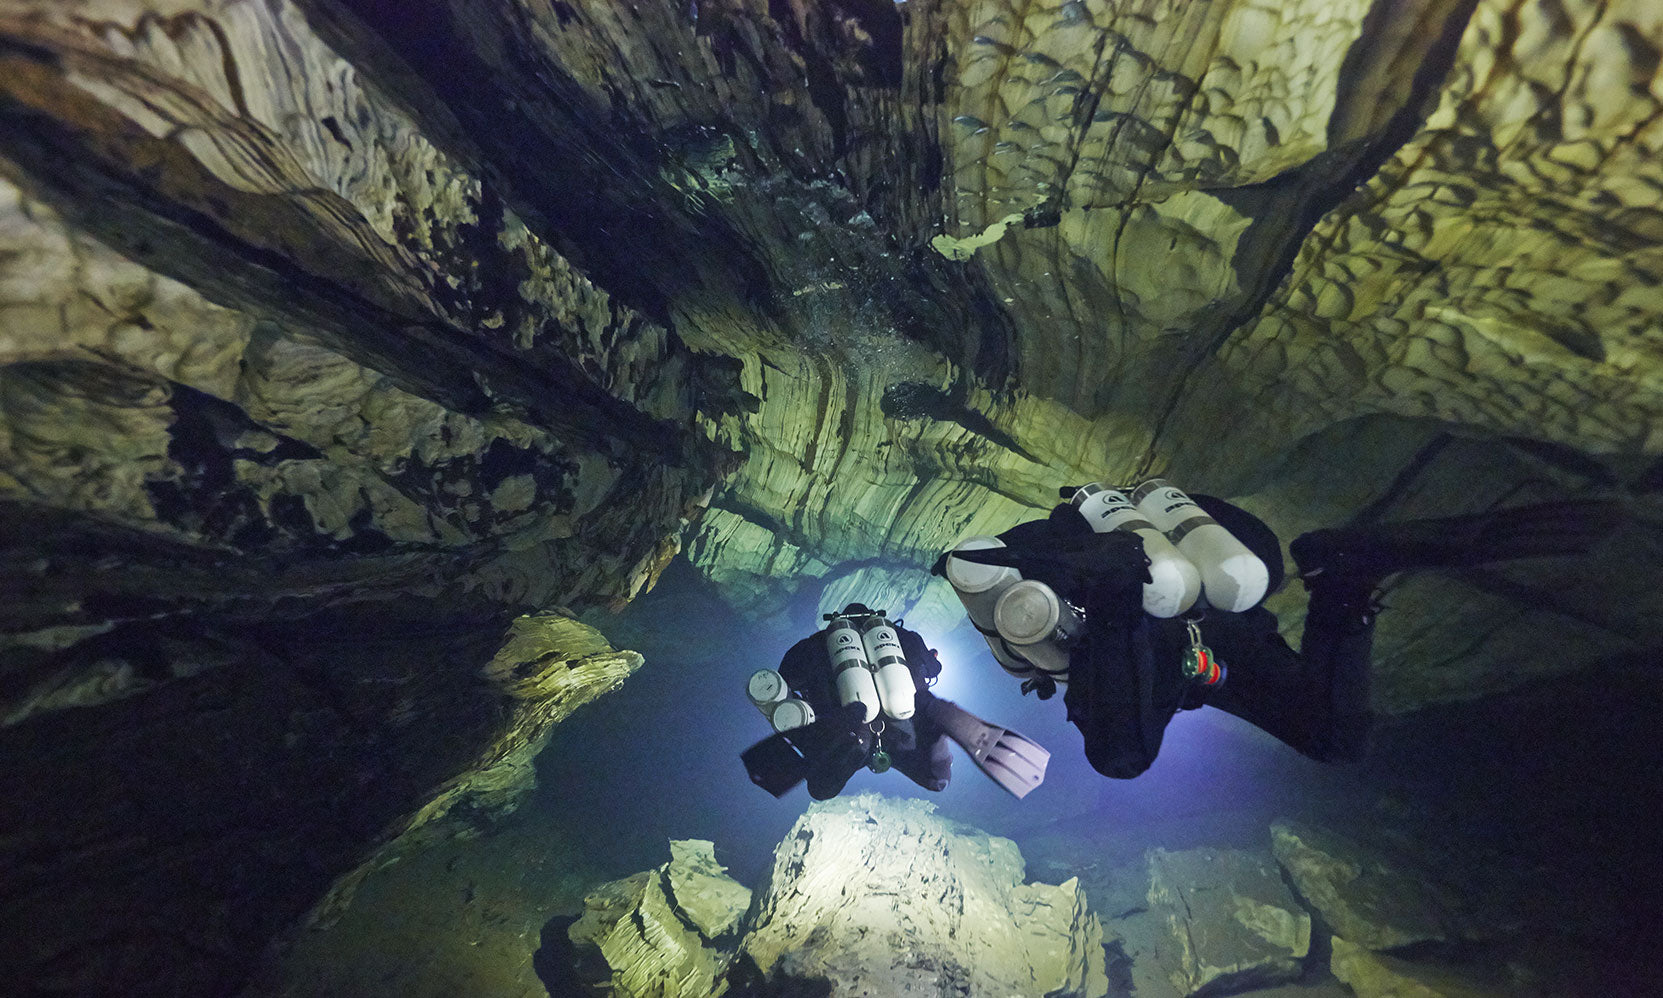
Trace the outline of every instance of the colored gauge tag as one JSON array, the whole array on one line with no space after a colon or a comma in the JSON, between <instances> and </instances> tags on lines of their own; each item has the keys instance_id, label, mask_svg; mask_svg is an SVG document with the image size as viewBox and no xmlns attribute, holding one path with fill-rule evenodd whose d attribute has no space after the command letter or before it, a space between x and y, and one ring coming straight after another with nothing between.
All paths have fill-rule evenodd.
<instances>
[{"instance_id":1,"label":"colored gauge tag","mask_svg":"<svg viewBox=\"0 0 1663 998\"><path fill-rule=\"evenodd\" d=\"M1204 680L1206 675L1213 667L1212 657L1209 649L1202 645L1196 645L1187 649L1184 655L1182 670L1184 677L1193 679L1200 678Z\"/></svg>"},{"instance_id":2,"label":"colored gauge tag","mask_svg":"<svg viewBox=\"0 0 1663 998\"><path fill-rule=\"evenodd\" d=\"M1187 622L1190 646L1185 652L1181 667L1182 673L1186 678L1197 680L1207 686L1216 686L1222 683L1225 673L1224 668L1215 658L1211 650L1201 642L1200 628L1194 620Z\"/></svg>"}]
</instances>

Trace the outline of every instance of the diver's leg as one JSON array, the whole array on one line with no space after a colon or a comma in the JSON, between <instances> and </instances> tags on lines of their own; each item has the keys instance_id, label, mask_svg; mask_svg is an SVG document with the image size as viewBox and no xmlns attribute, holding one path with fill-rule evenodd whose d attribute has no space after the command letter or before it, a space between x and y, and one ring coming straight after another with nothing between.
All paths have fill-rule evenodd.
<instances>
[{"instance_id":1,"label":"diver's leg","mask_svg":"<svg viewBox=\"0 0 1663 998\"><path fill-rule=\"evenodd\" d=\"M1253 722L1307 754L1326 761L1352 761L1364 755L1374 721L1370 706L1372 646L1377 588L1386 576L1414 569L1459 567L1527 557L1573 556L1587 552L1626 522L1623 508L1610 500L1579 500L1409 521L1316 531L1295 538L1289 548L1311 597L1297 662L1273 653L1248 656L1241 684L1233 670L1228 688L1207 701ZM1276 702L1269 687L1286 687L1289 676L1299 689L1281 689L1288 699ZM1259 682L1267 674L1277 681Z\"/></svg>"},{"instance_id":2,"label":"diver's leg","mask_svg":"<svg viewBox=\"0 0 1663 998\"><path fill-rule=\"evenodd\" d=\"M1334 576L1376 582L1396 572L1422 568L1461 567L1522 558L1584 555L1625 523L1628 516L1620 504L1608 499L1588 498L1442 517L1319 530L1301 535L1289 547L1305 581Z\"/></svg>"},{"instance_id":3,"label":"diver's leg","mask_svg":"<svg viewBox=\"0 0 1663 998\"><path fill-rule=\"evenodd\" d=\"M862 720L864 709L858 703L845 706L826 723L816 722L804 728L795 729L790 735L807 762L806 782L810 795L817 800L826 800L838 795L855 772L865 765L871 751L873 733Z\"/></svg>"},{"instance_id":4,"label":"diver's leg","mask_svg":"<svg viewBox=\"0 0 1663 998\"><path fill-rule=\"evenodd\" d=\"M1377 607L1373 582L1337 581L1313 584L1301 641L1300 660L1313 682L1313 693L1327 719L1318 727L1310 755L1324 761L1359 761L1366 754L1375 722L1371 706L1373 637Z\"/></svg>"},{"instance_id":5,"label":"diver's leg","mask_svg":"<svg viewBox=\"0 0 1663 998\"><path fill-rule=\"evenodd\" d=\"M947 735L931 729L919 731L919 744L909 750L892 753L893 768L927 790L938 791L945 789L951 778L951 754Z\"/></svg>"},{"instance_id":6,"label":"diver's leg","mask_svg":"<svg viewBox=\"0 0 1663 998\"><path fill-rule=\"evenodd\" d=\"M1206 693L1206 703L1246 720L1306 755L1327 762L1356 761L1365 753L1374 720L1369 706L1373 623L1372 587L1360 591L1326 585L1314 587L1299 653L1290 648L1277 632L1275 617L1263 608L1204 621L1202 635L1229 671L1223 687Z\"/></svg>"}]
</instances>

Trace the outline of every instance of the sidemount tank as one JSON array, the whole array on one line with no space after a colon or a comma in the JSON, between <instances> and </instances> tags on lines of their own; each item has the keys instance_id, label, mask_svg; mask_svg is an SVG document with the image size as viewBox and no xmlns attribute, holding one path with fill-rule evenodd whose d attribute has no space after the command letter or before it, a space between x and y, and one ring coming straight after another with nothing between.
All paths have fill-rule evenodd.
<instances>
[{"instance_id":1,"label":"sidemount tank","mask_svg":"<svg viewBox=\"0 0 1663 998\"><path fill-rule=\"evenodd\" d=\"M1163 479L1152 479L1137 487L1130 496L1137 509L1158 529L1199 569L1203 593L1209 606L1228 612L1242 612L1260 603L1269 586L1269 572L1263 561L1219 524L1185 493Z\"/></svg>"},{"instance_id":2,"label":"sidemount tank","mask_svg":"<svg viewBox=\"0 0 1663 998\"><path fill-rule=\"evenodd\" d=\"M1143 609L1151 615L1162 618L1175 617L1191 608L1201 592L1202 582L1199 570L1138 509L1125 493L1097 482L1081 487L1072 498L1072 504L1097 533L1106 533L1117 529L1134 533L1142 542L1144 552L1148 558L1151 581L1143 585Z\"/></svg>"},{"instance_id":3,"label":"sidemount tank","mask_svg":"<svg viewBox=\"0 0 1663 998\"><path fill-rule=\"evenodd\" d=\"M945 575L967 612L972 624L983 636L996 660L1007 673L1025 679L1035 674L1034 666L1006 645L996 629L994 612L998 599L1012 585L1022 580L1020 573L1012 567L985 565L949 557L945 566ZM978 535L962 539L954 550L984 550L1004 547L1003 541L990 536Z\"/></svg>"}]
</instances>

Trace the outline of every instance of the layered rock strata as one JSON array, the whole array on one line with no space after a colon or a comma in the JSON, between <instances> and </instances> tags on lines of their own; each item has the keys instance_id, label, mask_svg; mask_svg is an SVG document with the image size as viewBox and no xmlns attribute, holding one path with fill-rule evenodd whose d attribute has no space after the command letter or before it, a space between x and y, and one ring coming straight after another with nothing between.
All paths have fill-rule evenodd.
<instances>
[{"instance_id":1,"label":"layered rock strata","mask_svg":"<svg viewBox=\"0 0 1663 998\"><path fill-rule=\"evenodd\" d=\"M583 915L567 929L581 975L593 984L594 992L618 998L714 998L727 992L724 974L733 957L735 934L751 903L751 891L729 877L715 859L713 843L701 840L671 841L672 860L665 866L600 886L585 899Z\"/></svg>"},{"instance_id":2,"label":"layered rock strata","mask_svg":"<svg viewBox=\"0 0 1663 998\"><path fill-rule=\"evenodd\" d=\"M1239 850L1204 848L1177 852L1155 849L1148 853L1150 915L1165 928L1164 938L1157 939L1153 956L1177 994L1188 996L1232 993L1298 979L1311 946L1311 920L1282 883L1276 866L1263 856Z\"/></svg>"},{"instance_id":3,"label":"layered rock strata","mask_svg":"<svg viewBox=\"0 0 1663 998\"><path fill-rule=\"evenodd\" d=\"M615 686L642 664L634 652L612 650L596 632L562 615L518 620L507 636L475 627L414 626L392 615L377 629L362 619L312 617L260 629L261 646L202 634L174 639L185 652L218 654L214 667L106 708L57 710L4 732L5 862L0 873L0 961L21 992L165 995L234 993L269 940L304 916L325 921L339 914L365 873L436 836L471 833L511 808L529 785L528 759L562 716ZM444 607L423 604L441 622Z\"/></svg>"},{"instance_id":4,"label":"layered rock strata","mask_svg":"<svg viewBox=\"0 0 1663 998\"><path fill-rule=\"evenodd\" d=\"M1087 996L1105 992L1102 928L1074 879L1059 885L1025 882L1022 858L1014 843L938 817L929 803L865 795L813 805L780 845L739 950L769 988L825 986L828 995L969 993Z\"/></svg>"},{"instance_id":5,"label":"layered rock strata","mask_svg":"<svg viewBox=\"0 0 1663 998\"><path fill-rule=\"evenodd\" d=\"M1462 934L1448 898L1441 898L1436 882L1426 873L1328 831L1280 820L1271 826L1273 852L1303 898L1314 908L1337 936L1370 950L1387 950L1427 943L1448 942Z\"/></svg>"},{"instance_id":6,"label":"layered rock strata","mask_svg":"<svg viewBox=\"0 0 1663 998\"><path fill-rule=\"evenodd\" d=\"M962 0L700 0L438 0L3 0L0 4L0 506L0 748L119 779L109 743L143 759L307 740L268 705L314 705L365 745L395 745L426 760L407 784L343 766L314 795L350 811L354 785L377 783L392 796L320 834L353 828L299 884L326 884L439 781L465 771L497 738L486 695L467 686L514 613L629 599L681 548L747 612L774 613L796 595L861 596L934 627L953 618L951 598L920 573L953 540L1035 515L1068 483L1159 474L1242 501L1284 534L1348 519L1462 512L1539 498L1618 495L1638 514L1602 562L1474 571L1400 585L1380 631L1380 708L1401 713L1649 649L1660 573L1659 144L1663 17L1647 0L1212 3ZM160 944L91 927L87 952L36 954L72 981ZM401 699L352 694L365 671L459 705L412 723ZM90 828L170 827L143 812L60 817ZM223 760L215 780L264 786L269 767ZM39 876L77 860L69 848L26 858ZM208 792L202 808L231 825L238 795ZM253 938L238 936L196 952L242 953Z\"/></svg>"}]
</instances>

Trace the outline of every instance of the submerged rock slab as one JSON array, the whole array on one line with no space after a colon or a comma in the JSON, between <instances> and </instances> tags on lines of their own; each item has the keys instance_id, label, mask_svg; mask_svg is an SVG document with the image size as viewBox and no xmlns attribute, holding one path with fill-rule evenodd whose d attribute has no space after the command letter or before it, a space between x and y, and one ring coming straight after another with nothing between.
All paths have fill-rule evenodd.
<instances>
[{"instance_id":1,"label":"submerged rock slab","mask_svg":"<svg viewBox=\"0 0 1663 998\"><path fill-rule=\"evenodd\" d=\"M795 980L829 982L828 996L891 995L1045 995L1060 998L1096 996L1106 993L1102 928L1074 878L1060 885L1024 883L1024 863L1015 843L936 816L931 804L866 795L814 805L797 823L778 849L751 928L739 948L771 986Z\"/></svg>"},{"instance_id":2,"label":"submerged rock slab","mask_svg":"<svg viewBox=\"0 0 1663 998\"><path fill-rule=\"evenodd\" d=\"M1517 990L1481 980L1455 969L1416 963L1376 953L1336 935L1333 940L1331 967L1334 974L1354 991L1358 998L1509 998L1521 994Z\"/></svg>"},{"instance_id":3,"label":"submerged rock slab","mask_svg":"<svg viewBox=\"0 0 1663 998\"><path fill-rule=\"evenodd\" d=\"M593 975L594 992L616 998L702 998L724 994L728 988L721 979L733 952L718 943L731 942L730 931L738 925L751 900L751 892L728 876L716 862L713 843L702 839L671 842L672 860L664 866L600 886L585 899L585 914L567 930L583 968Z\"/></svg>"},{"instance_id":4,"label":"submerged rock slab","mask_svg":"<svg viewBox=\"0 0 1663 998\"><path fill-rule=\"evenodd\" d=\"M1456 917L1428 876L1367 846L1333 832L1287 820L1278 820L1271 825L1273 852L1305 900L1321 914L1337 935L1369 950L1387 950L1425 942L1446 941L1456 934Z\"/></svg>"},{"instance_id":5,"label":"submerged rock slab","mask_svg":"<svg viewBox=\"0 0 1663 998\"><path fill-rule=\"evenodd\" d=\"M1311 920L1284 885L1269 857L1238 850L1202 848L1178 852L1154 849L1147 854L1150 879L1148 903L1167 929L1165 944L1157 949L1157 958L1166 966L1171 983L1184 995L1221 994L1290 981L1300 976L1310 948Z\"/></svg>"}]
</instances>

